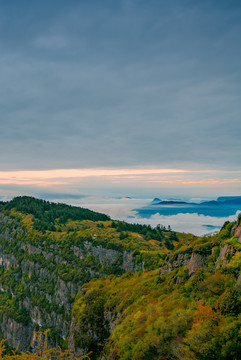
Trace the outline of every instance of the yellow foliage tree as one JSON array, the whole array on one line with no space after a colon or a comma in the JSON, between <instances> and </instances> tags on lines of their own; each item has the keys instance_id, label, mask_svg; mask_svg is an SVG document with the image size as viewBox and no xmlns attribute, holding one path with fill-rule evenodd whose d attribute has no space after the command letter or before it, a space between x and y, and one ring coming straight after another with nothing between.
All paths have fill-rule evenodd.
<instances>
[{"instance_id":1,"label":"yellow foliage tree","mask_svg":"<svg viewBox=\"0 0 241 360\"><path fill-rule=\"evenodd\" d=\"M72 351L68 350L63 351L60 347L56 348L48 348L48 343L47 338L48 334L48 330L43 333L39 332L35 334L38 344L36 351L33 353L28 352L24 352L18 353L18 351L13 351L12 355L4 355L6 348L4 339L0 343L0 360L85 360L91 360L89 356L91 353L78 357L73 357Z\"/></svg>"}]
</instances>

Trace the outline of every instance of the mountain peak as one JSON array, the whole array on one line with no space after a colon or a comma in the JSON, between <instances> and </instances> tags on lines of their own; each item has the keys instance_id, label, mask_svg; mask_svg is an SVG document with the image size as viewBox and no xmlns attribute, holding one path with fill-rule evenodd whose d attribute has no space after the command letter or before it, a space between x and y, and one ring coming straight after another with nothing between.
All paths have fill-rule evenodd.
<instances>
[{"instance_id":1,"label":"mountain peak","mask_svg":"<svg viewBox=\"0 0 241 360\"><path fill-rule=\"evenodd\" d=\"M162 200L156 197L152 200L152 203L161 202Z\"/></svg>"}]
</instances>

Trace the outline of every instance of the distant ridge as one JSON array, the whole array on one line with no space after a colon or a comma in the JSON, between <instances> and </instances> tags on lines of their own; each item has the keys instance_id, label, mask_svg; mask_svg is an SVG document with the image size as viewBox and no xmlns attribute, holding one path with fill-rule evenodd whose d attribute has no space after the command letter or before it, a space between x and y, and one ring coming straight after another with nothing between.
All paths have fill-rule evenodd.
<instances>
[{"instance_id":1,"label":"distant ridge","mask_svg":"<svg viewBox=\"0 0 241 360\"><path fill-rule=\"evenodd\" d=\"M223 197L218 197L217 200L218 201L220 202L232 200L240 200L241 203L241 196L221 196Z\"/></svg>"},{"instance_id":2,"label":"distant ridge","mask_svg":"<svg viewBox=\"0 0 241 360\"><path fill-rule=\"evenodd\" d=\"M241 211L241 196L223 196L216 199L217 200L203 201L200 203L190 202L172 199L168 200L162 200L158 198L154 198L150 204L138 209L134 209L138 214L140 216L144 218L149 218L153 215L158 213L166 216L175 215L180 213L185 214L196 214L215 217L224 217L234 215L237 211Z\"/></svg>"},{"instance_id":3,"label":"distant ridge","mask_svg":"<svg viewBox=\"0 0 241 360\"><path fill-rule=\"evenodd\" d=\"M152 205L153 204L163 201L162 200L158 198L154 198L152 201Z\"/></svg>"},{"instance_id":4,"label":"distant ridge","mask_svg":"<svg viewBox=\"0 0 241 360\"><path fill-rule=\"evenodd\" d=\"M224 197L218 197L217 200L204 201L200 203L189 202L185 201L173 200L167 200L163 201L157 198L153 199L152 204L155 205L184 205L182 204L199 206L208 205L219 205L219 206L223 204L241 204L241 196L234 197L236 196L231 197L227 196L222 196Z\"/></svg>"},{"instance_id":5,"label":"distant ridge","mask_svg":"<svg viewBox=\"0 0 241 360\"><path fill-rule=\"evenodd\" d=\"M171 200L169 201L161 201L157 203L153 204L156 205L171 205L178 204L176 205L181 204L179 205L183 204L187 204L190 205L195 203L190 203L182 201L179 201Z\"/></svg>"}]
</instances>

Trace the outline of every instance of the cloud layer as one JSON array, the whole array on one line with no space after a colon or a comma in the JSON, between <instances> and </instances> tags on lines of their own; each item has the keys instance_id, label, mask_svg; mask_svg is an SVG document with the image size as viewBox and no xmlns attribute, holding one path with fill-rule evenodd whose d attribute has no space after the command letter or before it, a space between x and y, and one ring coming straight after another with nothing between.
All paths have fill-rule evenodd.
<instances>
[{"instance_id":1,"label":"cloud layer","mask_svg":"<svg viewBox=\"0 0 241 360\"><path fill-rule=\"evenodd\" d=\"M0 164L2 170L31 169L43 169L150 166L154 167L203 169L207 168L238 169L241 164L240 120L241 84L240 80L241 30L241 6L240 2L208 1L178 1L166 2L155 0L144 2L135 0L105 1L42 1L38 2L13 0L1 3L0 28L0 102L1 108L0 127Z\"/></svg>"},{"instance_id":2,"label":"cloud layer","mask_svg":"<svg viewBox=\"0 0 241 360\"><path fill-rule=\"evenodd\" d=\"M148 218L138 216L136 212L131 209L147 205L152 199L136 199L138 198L128 199L125 198L121 199L107 198L103 199L102 197L97 198L93 197L87 197L81 201L83 205L93 210L108 214L114 219L126 221L131 223L148 224L155 227L159 224L166 226L167 228L169 224L174 231L190 233L195 235L200 236L220 230L226 220L231 222L237 220L238 215L241 211L237 211L234 215L226 217L220 217L200 215L196 213L190 214L178 214L169 216L161 215L157 213ZM71 203L74 200L70 200ZM77 205L78 201L75 202Z\"/></svg>"}]
</instances>

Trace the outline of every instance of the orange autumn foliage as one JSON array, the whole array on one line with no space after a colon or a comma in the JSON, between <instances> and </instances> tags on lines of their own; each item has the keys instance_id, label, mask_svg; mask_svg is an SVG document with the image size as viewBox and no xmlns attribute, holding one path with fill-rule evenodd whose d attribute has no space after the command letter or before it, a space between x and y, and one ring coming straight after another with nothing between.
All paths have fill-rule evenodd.
<instances>
[{"instance_id":1,"label":"orange autumn foliage","mask_svg":"<svg viewBox=\"0 0 241 360\"><path fill-rule=\"evenodd\" d=\"M194 314L193 327L199 326L198 325L202 322L203 322L207 320L211 321L217 319L218 315L217 313L213 311L213 309L209 306L205 304L203 305L199 300L197 303L197 309Z\"/></svg>"}]
</instances>

